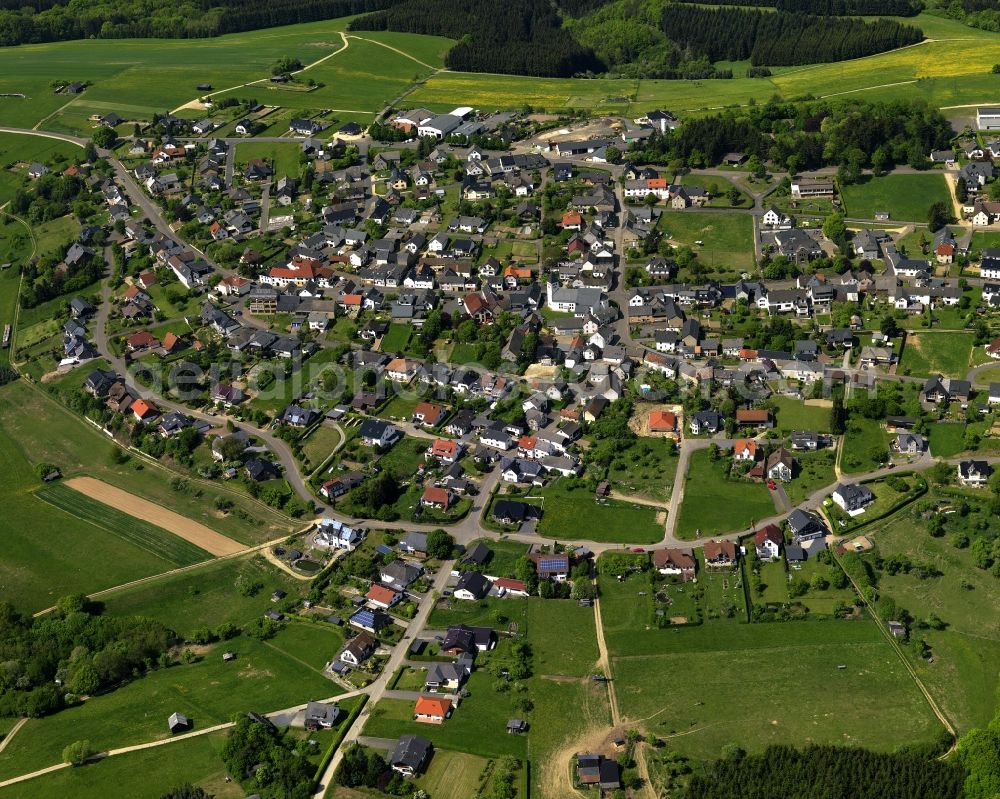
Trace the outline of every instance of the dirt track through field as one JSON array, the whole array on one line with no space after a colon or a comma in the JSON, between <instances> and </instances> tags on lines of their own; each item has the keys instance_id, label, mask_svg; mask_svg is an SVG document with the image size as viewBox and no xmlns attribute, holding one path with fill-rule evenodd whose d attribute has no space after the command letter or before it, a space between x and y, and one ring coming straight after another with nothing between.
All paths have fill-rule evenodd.
<instances>
[{"instance_id":1,"label":"dirt track through field","mask_svg":"<svg viewBox=\"0 0 1000 799\"><path fill-rule=\"evenodd\" d=\"M92 477L77 477L66 481L66 485L91 498L127 514L154 524L198 546L216 556L232 555L244 551L245 546L197 522L154 503Z\"/></svg>"}]
</instances>

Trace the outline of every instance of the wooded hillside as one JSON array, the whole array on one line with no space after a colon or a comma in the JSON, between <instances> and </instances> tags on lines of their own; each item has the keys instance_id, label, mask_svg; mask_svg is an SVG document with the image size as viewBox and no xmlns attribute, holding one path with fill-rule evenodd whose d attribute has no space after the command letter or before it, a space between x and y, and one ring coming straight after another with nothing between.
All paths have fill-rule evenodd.
<instances>
[{"instance_id":1,"label":"wooded hillside","mask_svg":"<svg viewBox=\"0 0 1000 799\"><path fill-rule=\"evenodd\" d=\"M604 66L589 48L582 47L561 26L561 20L555 9L543 0L513 0L500 4L487 0L411 0L383 11L367 15L351 23L350 30L387 30L444 36L461 40L446 56L446 67L456 70L528 75L568 77L580 72L603 71Z\"/></svg>"},{"instance_id":2,"label":"wooded hillside","mask_svg":"<svg viewBox=\"0 0 1000 799\"><path fill-rule=\"evenodd\" d=\"M824 17L777 11L773 12L727 8L713 9L675 4L665 6L661 22L662 29L667 36L713 61L725 60L738 61L749 59L753 65L777 66L836 61L857 58L917 43L923 38L922 32L915 27L884 19L871 22L839 17Z\"/></svg>"},{"instance_id":3,"label":"wooded hillside","mask_svg":"<svg viewBox=\"0 0 1000 799\"><path fill-rule=\"evenodd\" d=\"M396 0L261 0L252 4L239 0L184 0L173 3L166 0L147 0L129 3L113 3L104 0L0 0L0 46L89 38L123 38L142 37L165 38L196 38L276 26L328 19L383 9Z\"/></svg>"}]
</instances>

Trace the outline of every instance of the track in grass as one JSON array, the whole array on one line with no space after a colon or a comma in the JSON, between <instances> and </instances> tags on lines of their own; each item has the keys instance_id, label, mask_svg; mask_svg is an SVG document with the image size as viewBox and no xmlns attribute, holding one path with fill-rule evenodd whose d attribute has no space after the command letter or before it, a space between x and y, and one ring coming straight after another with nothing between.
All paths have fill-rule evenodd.
<instances>
[{"instance_id":1,"label":"track in grass","mask_svg":"<svg viewBox=\"0 0 1000 799\"><path fill-rule=\"evenodd\" d=\"M178 566L185 566L211 559L212 555L205 550L161 528L126 514L82 494L63 484L54 483L40 487L34 492L38 498L74 516L100 527L145 550L165 559Z\"/></svg>"}]
</instances>

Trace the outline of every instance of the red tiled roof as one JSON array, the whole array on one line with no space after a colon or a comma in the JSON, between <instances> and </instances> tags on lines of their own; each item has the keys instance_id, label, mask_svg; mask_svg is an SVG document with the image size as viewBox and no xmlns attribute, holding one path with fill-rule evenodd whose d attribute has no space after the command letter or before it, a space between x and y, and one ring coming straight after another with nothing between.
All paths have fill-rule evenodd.
<instances>
[{"instance_id":1,"label":"red tiled roof","mask_svg":"<svg viewBox=\"0 0 1000 799\"><path fill-rule=\"evenodd\" d=\"M673 412L665 411L653 411L649 417L649 427L651 432L674 431L676 428L676 416Z\"/></svg>"},{"instance_id":2,"label":"red tiled roof","mask_svg":"<svg viewBox=\"0 0 1000 799\"><path fill-rule=\"evenodd\" d=\"M444 439L436 439L431 448L431 454L436 457L452 458L457 453L458 447L457 443Z\"/></svg>"},{"instance_id":3,"label":"red tiled roof","mask_svg":"<svg viewBox=\"0 0 1000 799\"><path fill-rule=\"evenodd\" d=\"M414 710L415 715L420 715L444 718L450 710L452 704L450 699L424 696L420 696L416 702Z\"/></svg>"},{"instance_id":4,"label":"red tiled roof","mask_svg":"<svg viewBox=\"0 0 1000 799\"><path fill-rule=\"evenodd\" d=\"M450 500L450 493L447 489L430 486L424 490L422 497L423 502L433 503L447 507Z\"/></svg>"},{"instance_id":5,"label":"red tiled roof","mask_svg":"<svg viewBox=\"0 0 1000 799\"><path fill-rule=\"evenodd\" d=\"M143 330L130 335L126 340L127 345L131 348L136 349L144 347L150 347L157 346L160 342L148 331Z\"/></svg>"},{"instance_id":6,"label":"red tiled roof","mask_svg":"<svg viewBox=\"0 0 1000 799\"><path fill-rule=\"evenodd\" d=\"M371 586L366 595L366 599L381 603L387 606L393 602L398 592L388 587L376 584Z\"/></svg>"}]
</instances>

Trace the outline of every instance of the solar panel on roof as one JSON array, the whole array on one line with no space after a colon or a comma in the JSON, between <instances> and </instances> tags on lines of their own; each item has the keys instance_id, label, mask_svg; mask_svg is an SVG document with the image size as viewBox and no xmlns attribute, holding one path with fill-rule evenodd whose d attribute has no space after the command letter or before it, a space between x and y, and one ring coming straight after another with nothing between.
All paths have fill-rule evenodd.
<instances>
[{"instance_id":1,"label":"solar panel on roof","mask_svg":"<svg viewBox=\"0 0 1000 799\"><path fill-rule=\"evenodd\" d=\"M542 559L540 563L542 570L551 570L565 568L565 560L561 558L556 559Z\"/></svg>"}]
</instances>

